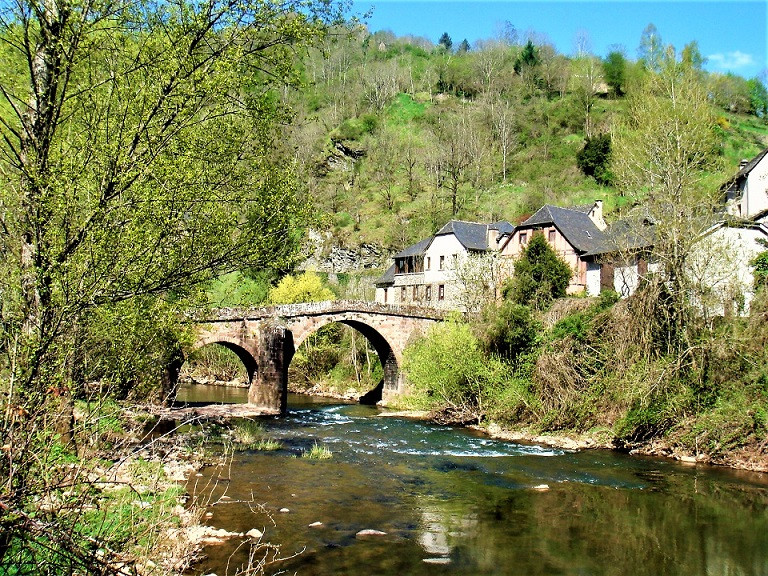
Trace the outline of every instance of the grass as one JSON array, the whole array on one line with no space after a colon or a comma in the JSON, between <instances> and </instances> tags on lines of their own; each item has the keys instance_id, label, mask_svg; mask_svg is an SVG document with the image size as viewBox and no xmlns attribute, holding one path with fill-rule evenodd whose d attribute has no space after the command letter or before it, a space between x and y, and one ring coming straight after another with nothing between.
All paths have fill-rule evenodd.
<instances>
[{"instance_id":1,"label":"grass","mask_svg":"<svg viewBox=\"0 0 768 576\"><path fill-rule=\"evenodd\" d=\"M251 420L239 420L234 426L232 430L232 439L236 450L276 451L282 448L282 444L278 441L267 437L266 432L262 424Z\"/></svg>"},{"instance_id":2,"label":"grass","mask_svg":"<svg viewBox=\"0 0 768 576\"><path fill-rule=\"evenodd\" d=\"M311 459L324 460L332 458L332 452L326 447L320 446L316 441L313 446L308 450L302 450L302 458Z\"/></svg>"}]
</instances>

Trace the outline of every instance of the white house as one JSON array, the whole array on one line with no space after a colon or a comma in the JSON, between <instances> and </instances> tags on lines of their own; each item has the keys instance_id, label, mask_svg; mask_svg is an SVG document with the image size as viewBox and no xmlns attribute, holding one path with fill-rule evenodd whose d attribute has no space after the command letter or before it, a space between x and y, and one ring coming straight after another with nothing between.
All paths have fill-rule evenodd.
<instances>
[{"instance_id":1,"label":"white house","mask_svg":"<svg viewBox=\"0 0 768 576\"><path fill-rule=\"evenodd\" d=\"M692 256L689 260L687 269L688 279L700 302L696 302L707 314L717 316L748 313L754 292L754 279L752 262L756 256L767 249L760 241L768 241L768 225L754 222L742 222L730 223L721 221L711 227L694 246Z\"/></svg>"},{"instance_id":2,"label":"white house","mask_svg":"<svg viewBox=\"0 0 768 576\"><path fill-rule=\"evenodd\" d=\"M746 220L750 220L761 223L768 223L768 147L750 161L742 161L738 173L723 186L726 203L726 210L731 215Z\"/></svg>"},{"instance_id":3,"label":"white house","mask_svg":"<svg viewBox=\"0 0 768 576\"><path fill-rule=\"evenodd\" d=\"M408 305L421 305L447 309L462 309L461 292L463 288L456 270L472 255L492 253L498 250L499 240L503 235L511 233L515 228L505 221L489 224L452 220L445 225L433 236L408 247L393 256L394 263L376 283L376 301L380 303Z\"/></svg>"}]
</instances>

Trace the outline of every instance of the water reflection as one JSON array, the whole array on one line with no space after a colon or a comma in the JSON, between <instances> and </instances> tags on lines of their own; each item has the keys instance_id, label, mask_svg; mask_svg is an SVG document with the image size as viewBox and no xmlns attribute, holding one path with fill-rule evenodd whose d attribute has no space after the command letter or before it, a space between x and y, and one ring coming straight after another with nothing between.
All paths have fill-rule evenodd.
<instances>
[{"instance_id":1,"label":"water reflection","mask_svg":"<svg viewBox=\"0 0 768 576\"><path fill-rule=\"evenodd\" d=\"M404 420L377 417L376 408L353 405L310 404L292 396L287 419L265 419L264 426L285 448L277 453L237 453L227 471L208 469L206 475L227 474L226 491L232 503L213 506L212 525L242 532L258 526L270 541L283 543L283 554L305 551L279 566L289 573L324 576L333 574L578 575L768 575L768 482L764 475L683 466L670 462L600 451L574 452L495 441L463 431ZM223 574L234 545L208 549L210 561L197 572ZM332 449L332 460L314 461L296 457L315 442ZM249 500L263 505L276 521L274 526L262 515L253 513ZM355 535L362 529L376 529L387 534L363 539ZM230 567L244 559L243 549L230 561Z\"/></svg>"}]
</instances>

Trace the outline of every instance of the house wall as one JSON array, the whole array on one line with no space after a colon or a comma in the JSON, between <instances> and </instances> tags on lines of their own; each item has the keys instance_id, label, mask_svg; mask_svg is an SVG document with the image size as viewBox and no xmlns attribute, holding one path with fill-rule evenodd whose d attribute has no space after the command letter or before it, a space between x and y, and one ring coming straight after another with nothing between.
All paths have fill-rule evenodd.
<instances>
[{"instance_id":1,"label":"house wall","mask_svg":"<svg viewBox=\"0 0 768 576\"><path fill-rule=\"evenodd\" d=\"M525 246L530 239L533 233L543 233L545 238L556 253L560 257L571 267L573 274L567 292L571 294L579 292L585 289L587 285L587 263L581 260L572 246L556 227L549 226L537 230L525 229L516 229L509 241L501 252L502 257L510 258L514 261L519 258ZM521 243L521 234L526 234L526 244ZM555 237L550 241L550 233Z\"/></svg>"},{"instance_id":2,"label":"house wall","mask_svg":"<svg viewBox=\"0 0 768 576\"><path fill-rule=\"evenodd\" d=\"M456 284L453 273L455 258L461 258L466 257L467 251L452 233L435 237L424 255L423 262L424 267L422 272L408 274L396 274L394 278L394 285L388 288L386 295L386 303L400 305L418 305L446 309L455 309L458 305L460 288ZM385 293L384 288L376 288L376 302L385 303ZM443 256L443 264L441 269L440 263Z\"/></svg>"},{"instance_id":3,"label":"house wall","mask_svg":"<svg viewBox=\"0 0 768 576\"><path fill-rule=\"evenodd\" d=\"M689 260L688 279L698 297L697 305L709 315L747 314L753 295L753 268L750 263L755 257L765 249L757 240L768 239L768 231L763 229L720 227L694 245L692 256Z\"/></svg>"},{"instance_id":4,"label":"house wall","mask_svg":"<svg viewBox=\"0 0 768 576\"><path fill-rule=\"evenodd\" d=\"M747 177L741 201L741 216L744 218L752 218L758 214L768 209L768 156L766 156L751 170Z\"/></svg>"},{"instance_id":5,"label":"house wall","mask_svg":"<svg viewBox=\"0 0 768 576\"><path fill-rule=\"evenodd\" d=\"M586 265L586 287L587 295L592 296L598 296L601 291L601 265L596 262L588 262Z\"/></svg>"}]
</instances>

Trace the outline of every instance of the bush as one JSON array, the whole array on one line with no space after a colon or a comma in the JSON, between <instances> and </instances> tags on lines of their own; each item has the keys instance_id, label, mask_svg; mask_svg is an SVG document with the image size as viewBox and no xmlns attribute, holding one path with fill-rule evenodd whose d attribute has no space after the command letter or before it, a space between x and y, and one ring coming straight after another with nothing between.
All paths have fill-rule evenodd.
<instances>
[{"instance_id":1,"label":"bush","mask_svg":"<svg viewBox=\"0 0 768 576\"><path fill-rule=\"evenodd\" d=\"M491 305L484 310L484 321L482 331L486 350L510 361L515 361L520 355L528 353L538 344L542 328L541 324L533 318L529 307L509 301L505 301L498 307Z\"/></svg>"},{"instance_id":2,"label":"bush","mask_svg":"<svg viewBox=\"0 0 768 576\"><path fill-rule=\"evenodd\" d=\"M288 304L308 302L318 302L336 299L333 293L328 287L324 286L321 278L316 272L308 271L296 277L289 275L285 276L277 285L269 291L269 302L273 304Z\"/></svg>"},{"instance_id":3,"label":"bush","mask_svg":"<svg viewBox=\"0 0 768 576\"><path fill-rule=\"evenodd\" d=\"M611 145L611 138L609 134L603 134L591 138L588 137L582 150L577 153L577 164L580 170L587 176L594 177L597 182L602 185L611 185L614 177L610 171Z\"/></svg>"}]
</instances>

